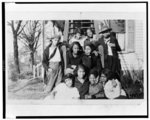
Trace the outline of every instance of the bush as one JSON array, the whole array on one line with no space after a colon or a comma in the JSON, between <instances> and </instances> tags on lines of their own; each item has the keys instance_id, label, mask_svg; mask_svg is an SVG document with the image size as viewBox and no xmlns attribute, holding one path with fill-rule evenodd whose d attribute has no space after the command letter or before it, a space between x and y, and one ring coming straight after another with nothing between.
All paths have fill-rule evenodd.
<instances>
[{"instance_id":1,"label":"bush","mask_svg":"<svg viewBox=\"0 0 150 120\"><path fill-rule=\"evenodd\" d=\"M123 75L121 79L121 83L123 88L126 92L129 98L132 99L142 99L144 96L144 92L143 88L144 90L143 81L143 70L130 70L132 71L125 72L125 74Z\"/></svg>"},{"instance_id":2,"label":"bush","mask_svg":"<svg viewBox=\"0 0 150 120\"><path fill-rule=\"evenodd\" d=\"M14 81L14 82L18 80L19 76L18 73L14 72L16 71L11 71L9 78L10 80Z\"/></svg>"}]
</instances>

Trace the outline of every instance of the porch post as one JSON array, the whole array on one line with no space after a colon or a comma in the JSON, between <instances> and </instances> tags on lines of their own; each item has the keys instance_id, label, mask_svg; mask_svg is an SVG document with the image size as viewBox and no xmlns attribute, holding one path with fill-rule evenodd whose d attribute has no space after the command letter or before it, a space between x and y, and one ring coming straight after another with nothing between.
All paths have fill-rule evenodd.
<instances>
[{"instance_id":1,"label":"porch post","mask_svg":"<svg viewBox=\"0 0 150 120\"><path fill-rule=\"evenodd\" d=\"M42 37L43 37L41 42L42 46L41 55L43 61L43 56L44 48L44 44L45 34L44 36L45 32L44 28L45 26L45 21L43 19L42 26L43 26ZM41 70L41 76L44 80L44 69L42 65ZM44 82L44 81L43 80L43 82Z\"/></svg>"}]
</instances>

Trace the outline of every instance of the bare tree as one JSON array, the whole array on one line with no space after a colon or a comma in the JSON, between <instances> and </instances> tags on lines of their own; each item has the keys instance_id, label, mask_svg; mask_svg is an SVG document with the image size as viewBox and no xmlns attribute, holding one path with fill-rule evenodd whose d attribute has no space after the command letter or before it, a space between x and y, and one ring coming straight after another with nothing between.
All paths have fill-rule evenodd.
<instances>
[{"instance_id":1,"label":"bare tree","mask_svg":"<svg viewBox=\"0 0 150 120\"><path fill-rule=\"evenodd\" d=\"M13 20L9 22L8 21L8 25L11 27L13 35L13 40L14 54L14 61L17 74L18 73L20 73L19 62L18 56L19 58L18 53L18 37L22 31L24 29L25 25L22 25L22 21L21 20L17 21L13 21Z\"/></svg>"},{"instance_id":2,"label":"bare tree","mask_svg":"<svg viewBox=\"0 0 150 120\"><path fill-rule=\"evenodd\" d=\"M31 66L33 70L34 60L35 62L34 58L34 54L36 51L38 47L39 38L41 33L42 28L41 24L38 20L36 21L27 21L27 24L23 30L19 37L20 41L27 47L30 53Z\"/></svg>"}]
</instances>

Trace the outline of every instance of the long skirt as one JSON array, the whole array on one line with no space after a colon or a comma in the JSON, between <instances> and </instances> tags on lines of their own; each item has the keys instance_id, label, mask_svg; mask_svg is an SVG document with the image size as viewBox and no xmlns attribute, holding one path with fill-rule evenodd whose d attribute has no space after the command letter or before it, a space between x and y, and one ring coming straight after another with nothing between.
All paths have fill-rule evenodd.
<instances>
[{"instance_id":1,"label":"long skirt","mask_svg":"<svg viewBox=\"0 0 150 120\"><path fill-rule=\"evenodd\" d=\"M57 86L62 80L62 69L60 63L56 62L51 62L50 61L49 66L52 70L53 71L46 71L46 76L48 81L47 82L46 89L45 87L45 92L51 92L55 86Z\"/></svg>"}]
</instances>

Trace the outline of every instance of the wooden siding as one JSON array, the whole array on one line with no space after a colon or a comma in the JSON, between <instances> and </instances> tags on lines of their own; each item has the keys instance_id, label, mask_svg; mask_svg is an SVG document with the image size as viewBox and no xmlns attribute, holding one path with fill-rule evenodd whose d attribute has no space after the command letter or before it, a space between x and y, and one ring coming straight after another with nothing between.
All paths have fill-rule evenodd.
<instances>
[{"instance_id":1,"label":"wooden siding","mask_svg":"<svg viewBox=\"0 0 150 120\"><path fill-rule=\"evenodd\" d=\"M134 35L135 40L134 43L135 45L134 50L135 48L134 52L130 52L124 53L119 55L121 62L122 68L123 70L130 69L128 70L136 69L140 69L142 68L143 70L143 56L144 58L143 53L144 53L143 50L143 41L144 43L143 36L143 22L139 20L136 20L134 24L135 26L135 35L134 33L135 37Z\"/></svg>"}]
</instances>

